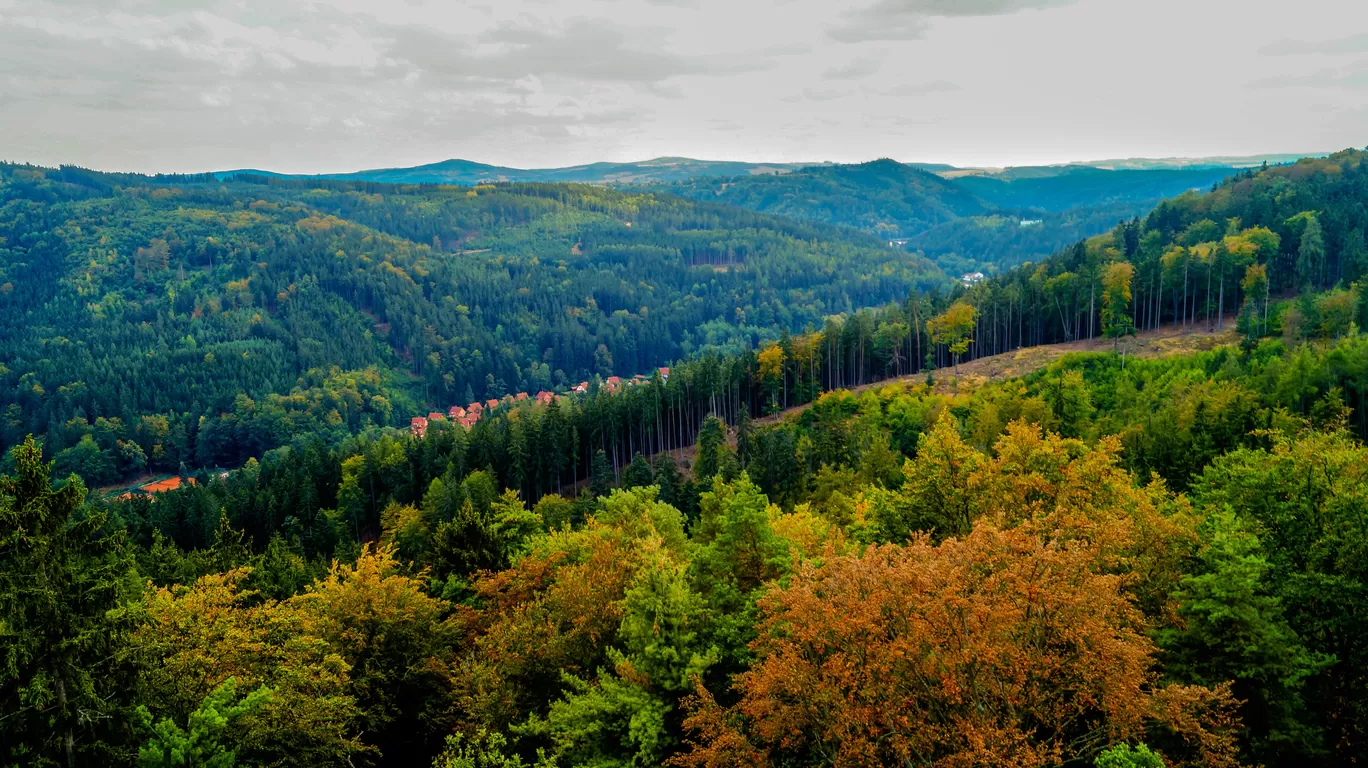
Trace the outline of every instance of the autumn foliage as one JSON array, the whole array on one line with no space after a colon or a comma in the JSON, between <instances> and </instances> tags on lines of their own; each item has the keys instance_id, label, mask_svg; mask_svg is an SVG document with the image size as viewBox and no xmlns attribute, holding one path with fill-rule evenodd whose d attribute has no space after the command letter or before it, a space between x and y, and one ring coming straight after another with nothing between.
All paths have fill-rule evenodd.
<instances>
[{"instance_id":1,"label":"autumn foliage","mask_svg":"<svg viewBox=\"0 0 1368 768\"><path fill-rule=\"evenodd\" d=\"M691 723L704 736L677 764L694 766L807 764L862 766L910 764L952 767L986 765L1045 766L1143 735L1151 722L1186 729L1199 727L1172 716L1155 690L1152 642L1144 635L1141 617L1116 576L1095 572L1096 549L1082 544L1048 544L1024 529L1002 530L983 525L962 540L953 539L936 546L923 536L905 546L884 546L801 570L789 585L765 596L754 667L736 680L740 702L725 712L703 691ZM1201 758L1209 765L1232 764L1228 741L1202 745Z\"/></svg>"}]
</instances>

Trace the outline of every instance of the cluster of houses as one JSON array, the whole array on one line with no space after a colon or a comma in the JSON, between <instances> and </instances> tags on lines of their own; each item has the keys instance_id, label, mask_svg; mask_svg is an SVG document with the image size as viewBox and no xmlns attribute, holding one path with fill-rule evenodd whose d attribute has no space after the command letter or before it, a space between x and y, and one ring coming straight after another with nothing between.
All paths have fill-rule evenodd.
<instances>
[{"instance_id":1,"label":"cluster of houses","mask_svg":"<svg viewBox=\"0 0 1368 768\"><path fill-rule=\"evenodd\" d=\"M547 405L563 396L547 391L538 391L534 397L525 392L507 395L502 399L490 399L483 402L472 402L467 407L453 406L445 413L438 411L431 412L426 417L418 416L412 418L410 428L413 437L420 439L424 436L429 425L434 421L449 421L468 429L472 427L486 415L501 405L533 400L542 405ZM650 377L639 374L626 380L616 376L607 377L602 384L602 390L611 393L617 392L625 386L649 383ZM584 381L574 386L571 391L575 394L587 394L590 382ZM663 380L668 379L670 371L669 367L662 367L657 370Z\"/></svg>"}]
</instances>

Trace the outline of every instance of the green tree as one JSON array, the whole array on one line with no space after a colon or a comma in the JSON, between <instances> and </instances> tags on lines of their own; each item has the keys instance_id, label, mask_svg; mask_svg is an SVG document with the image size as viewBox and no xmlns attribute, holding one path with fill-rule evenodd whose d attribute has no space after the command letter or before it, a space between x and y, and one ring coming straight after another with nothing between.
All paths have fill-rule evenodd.
<instances>
[{"instance_id":1,"label":"green tree","mask_svg":"<svg viewBox=\"0 0 1368 768\"><path fill-rule=\"evenodd\" d=\"M615 476L612 465L609 461L605 452L600 448L594 453L591 472L590 492L596 497L604 497L608 495L615 483Z\"/></svg>"},{"instance_id":2,"label":"green tree","mask_svg":"<svg viewBox=\"0 0 1368 768\"><path fill-rule=\"evenodd\" d=\"M114 464L108 453L102 451L91 435L86 434L77 444L58 453L54 462L54 473L61 478L73 474L78 475L92 486L106 485L118 478Z\"/></svg>"},{"instance_id":3,"label":"green tree","mask_svg":"<svg viewBox=\"0 0 1368 768\"><path fill-rule=\"evenodd\" d=\"M606 651L612 670L600 668L593 682L569 677L570 692L560 701L553 703L544 722L534 720L532 728L550 735L556 756L572 766L660 766L678 741L682 723L678 700L691 689L691 680L704 674L715 660L716 650L705 648L699 631L706 615L706 604L688 584L687 567L670 556L667 550L656 545L648 549L645 561L625 595L616 645Z\"/></svg>"},{"instance_id":4,"label":"green tree","mask_svg":"<svg viewBox=\"0 0 1368 768\"><path fill-rule=\"evenodd\" d=\"M1325 266L1326 254L1323 234L1318 215L1309 212L1300 215L1307 218L1299 243L1297 259L1297 271L1303 286L1313 286L1320 285Z\"/></svg>"},{"instance_id":5,"label":"green tree","mask_svg":"<svg viewBox=\"0 0 1368 768\"><path fill-rule=\"evenodd\" d=\"M0 724L0 763L12 765L77 765L82 754L100 754L109 729L117 727L119 703L127 692L112 661L127 638L127 627L119 608L124 601L123 580L131 564L119 537L109 532L105 513L92 511L79 516L86 490L78 477L54 491L40 448L30 436L13 450L14 474L0 478Z\"/></svg>"},{"instance_id":6,"label":"green tree","mask_svg":"<svg viewBox=\"0 0 1368 768\"><path fill-rule=\"evenodd\" d=\"M1134 747L1126 744L1119 744L1106 750L1099 755L1094 762L1095 768L1166 768L1166 764L1161 756L1151 750L1144 744L1140 744Z\"/></svg>"},{"instance_id":7,"label":"green tree","mask_svg":"<svg viewBox=\"0 0 1368 768\"><path fill-rule=\"evenodd\" d=\"M507 738L499 732L490 732L480 727L471 735L457 733L447 736L444 749L433 762L433 768L526 768L527 764L515 753L509 754ZM555 762L540 756L535 765L539 768L555 768Z\"/></svg>"},{"instance_id":8,"label":"green tree","mask_svg":"<svg viewBox=\"0 0 1368 768\"><path fill-rule=\"evenodd\" d=\"M236 679L229 678L212 691L190 716L184 728L166 717L153 724L152 713L144 706L139 707L138 716L144 728L151 728L153 734L138 752L138 768L235 768L237 761L227 733L239 718L259 711L272 699L273 691L264 685L242 697L238 696Z\"/></svg>"},{"instance_id":9,"label":"green tree","mask_svg":"<svg viewBox=\"0 0 1368 768\"><path fill-rule=\"evenodd\" d=\"M649 486L654 484L654 476L650 465L638 451L624 472L622 484L624 488L632 488Z\"/></svg>"},{"instance_id":10,"label":"green tree","mask_svg":"<svg viewBox=\"0 0 1368 768\"><path fill-rule=\"evenodd\" d=\"M724 461L723 454L728 451L726 425L715 416L709 416L703 423L698 435L694 472L695 478L700 481L709 480L718 474Z\"/></svg>"},{"instance_id":11,"label":"green tree","mask_svg":"<svg viewBox=\"0 0 1368 768\"><path fill-rule=\"evenodd\" d=\"M1244 742L1250 757L1260 763L1270 764L1309 760L1320 750L1320 734L1302 722L1305 707L1302 692L1306 680L1334 662L1333 658L1310 652L1284 618L1282 606L1268 583L1270 566L1262 554L1259 538L1247 530L1233 513L1219 511L1208 520L1200 555L1201 571L1183 579L1176 596L1185 622L1183 628L1161 630L1159 637L1168 676L1188 684L1214 685L1233 680L1233 693L1241 702Z\"/></svg>"}]
</instances>

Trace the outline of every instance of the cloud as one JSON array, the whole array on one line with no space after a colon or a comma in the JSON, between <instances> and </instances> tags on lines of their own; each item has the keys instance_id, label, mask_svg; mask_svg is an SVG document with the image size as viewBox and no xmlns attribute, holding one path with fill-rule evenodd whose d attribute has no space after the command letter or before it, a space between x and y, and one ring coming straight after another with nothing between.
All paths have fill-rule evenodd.
<instances>
[{"instance_id":1,"label":"cloud","mask_svg":"<svg viewBox=\"0 0 1368 768\"><path fill-rule=\"evenodd\" d=\"M852 92L848 90L836 88L824 89L809 88L803 89L800 93L787 96L782 99L786 103L817 102L832 101L850 96Z\"/></svg>"},{"instance_id":2,"label":"cloud","mask_svg":"<svg viewBox=\"0 0 1368 768\"><path fill-rule=\"evenodd\" d=\"M951 92L960 90L960 85L944 80L936 80L922 83L906 83L881 91L882 95L897 97L911 97L937 93Z\"/></svg>"},{"instance_id":3,"label":"cloud","mask_svg":"<svg viewBox=\"0 0 1368 768\"><path fill-rule=\"evenodd\" d=\"M1261 79L1250 83L1250 87L1271 89L1288 88L1310 88L1321 89L1332 88L1353 89L1368 88L1368 59L1363 59L1347 67L1323 69L1305 74L1279 76Z\"/></svg>"},{"instance_id":4,"label":"cloud","mask_svg":"<svg viewBox=\"0 0 1368 768\"><path fill-rule=\"evenodd\" d=\"M829 68L823 72L822 77L829 80L852 80L861 79L876 73L881 69L883 62L882 56L864 56L856 59L846 64Z\"/></svg>"},{"instance_id":5,"label":"cloud","mask_svg":"<svg viewBox=\"0 0 1368 768\"><path fill-rule=\"evenodd\" d=\"M1259 49L1259 54L1267 56L1281 56L1314 54L1329 55L1341 55L1368 52L1368 33L1325 41L1304 41L1285 39L1268 44Z\"/></svg>"},{"instance_id":6,"label":"cloud","mask_svg":"<svg viewBox=\"0 0 1368 768\"><path fill-rule=\"evenodd\" d=\"M1024 10L1039 10L1062 7L1074 4L1078 0L879 0L871 6L846 12L841 15L842 23L827 32L830 37L841 42L892 41L922 39L929 27L928 19L935 17L960 17L1005 15Z\"/></svg>"}]
</instances>

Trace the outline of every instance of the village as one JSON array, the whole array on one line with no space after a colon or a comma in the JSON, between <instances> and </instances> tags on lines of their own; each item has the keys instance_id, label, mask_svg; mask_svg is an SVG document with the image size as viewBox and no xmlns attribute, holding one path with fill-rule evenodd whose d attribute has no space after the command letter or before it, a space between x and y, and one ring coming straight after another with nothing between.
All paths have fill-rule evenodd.
<instances>
[{"instance_id":1,"label":"village","mask_svg":"<svg viewBox=\"0 0 1368 768\"><path fill-rule=\"evenodd\" d=\"M485 416L502 406L534 401L544 406L568 396L544 390L533 395L523 392L507 395L500 399L489 399L483 402L475 401L464 407L452 405L446 413L434 411L425 416L411 417L410 432L416 439L421 439L432 422L452 422L469 430ZM650 383L653 378L642 374L637 374L628 380L614 375L603 379L600 391L615 393L624 387ZM579 383L570 389L569 395L583 395L589 392L590 382L586 380ZM662 381L669 381L670 367L659 367L657 371Z\"/></svg>"}]
</instances>

